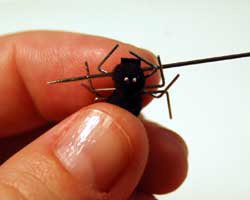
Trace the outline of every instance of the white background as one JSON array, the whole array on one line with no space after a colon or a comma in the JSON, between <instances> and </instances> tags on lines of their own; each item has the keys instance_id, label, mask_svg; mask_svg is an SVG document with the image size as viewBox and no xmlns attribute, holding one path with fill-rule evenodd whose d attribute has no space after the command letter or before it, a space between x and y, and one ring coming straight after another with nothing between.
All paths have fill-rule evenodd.
<instances>
[{"instance_id":1,"label":"white background","mask_svg":"<svg viewBox=\"0 0 250 200\"><path fill-rule=\"evenodd\" d=\"M149 49L157 54L161 55L163 63L168 63L177 61L250 51L250 0L197 1L193 0L185 1L156 0L118 1L107 0L103 1L84 1L77 0L73 1L25 0L0 0L0 34L24 30L37 29L56 29L81 32L111 37ZM155 100L144 110L145 116L179 132L189 145L189 159L190 163L189 176L183 185L176 192L160 197L160 199L179 200L221 200L250 199L250 130L249 126L250 116L250 58L221 62L190 67L167 70L166 76L169 81L176 73L180 73L181 77L171 90L171 95L174 118L171 122L167 114L166 99Z\"/></svg>"}]
</instances>

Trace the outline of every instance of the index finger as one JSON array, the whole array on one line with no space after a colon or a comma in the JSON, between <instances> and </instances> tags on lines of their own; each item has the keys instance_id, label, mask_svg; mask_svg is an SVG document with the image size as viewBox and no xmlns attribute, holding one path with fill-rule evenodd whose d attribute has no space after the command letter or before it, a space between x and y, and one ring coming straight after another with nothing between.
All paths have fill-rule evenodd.
<instances>
[{"instance_id":1,"label":"index finger","mask_svg":"<svg viewBox=\"0 0 250 200\"><path fill-rule=\"evenodd\" d=\"M116 52L106 61L104 66L107 71L111 71L114 66L119 63L121 57L130 57L129 50L135 51L139 54L152 62L155 62L155 58L152 53L135 47L131 45L122 43L114 40L101 37L63 32L39 31L35 31L16 34L0 37L0 91L1 95L0 102L0 137L2 137L31 130L44 125L49 121L59 121L82 107L93 103L94 95L85 88L81 86L79 82L74 82L67 84L47 85L47 81L69 77L79 76L85 74L84 63L87 60L92 74L97 72L96 67L112 48L116 44L120 45ZM96 87L112 87L112 80L108 78L93 80ZM149 82L156 82L157 78L155 75Z\"/></svg>"}]
</instances>

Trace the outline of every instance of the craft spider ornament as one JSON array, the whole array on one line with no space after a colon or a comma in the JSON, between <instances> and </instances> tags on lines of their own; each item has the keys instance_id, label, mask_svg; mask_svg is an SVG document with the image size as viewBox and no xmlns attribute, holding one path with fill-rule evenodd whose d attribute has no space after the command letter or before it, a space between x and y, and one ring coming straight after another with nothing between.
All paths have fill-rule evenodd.
<instances>
[{"instance_id":1,"label":"craft spider ornament","mask_svg":"<svg viewBox=\"0 0 250 200\"><path fill-rule=\"evenodd\" d=\"M121 107L127 110L137 116L139 115L142 108L142 101L144 95L149 95L155 98L160 98L165 94L167 98L167 102L170 120L172 118L172 114L170 100L170 96L168 90L175 82L179 77L178 73L165 87L165 79L163 69L175 67L179 67L198 64L233 59L245 57L250 57L250 52L245 53L228 55L224 56L193 60L162 65L161 62L160 56L157 56L158 64L156 65L147 60L141 56L134 52L130 51L128 52L135 58L121 58L121 62L113 68L112 72L106 71L103 67L103 65L108 58L112 55L119 46L117 43L112 49L103 59L97 67L97 68L100 73L96 74L90 74L89 66L87 60L85 63L86 71L86 75L77 77L56 80L47 82L51 84L69 82L74 81L87 80L89 85L81 84L96 96L95 100L103 100L110 103ZM114 87L110 88L95 88L91 80L94 78L108 77L106 76L110 76L114 82ZM160 73L161 79L161 84L146 85L146 80L150 77L154 75L159 69ZM111 95L104 96L101 92L108 91L112 92ZM143 61L146 65L147 63L147 67L142 68L141 64ZM148 71L150 73L144 73Z\"/></svg>"}]
</instances>

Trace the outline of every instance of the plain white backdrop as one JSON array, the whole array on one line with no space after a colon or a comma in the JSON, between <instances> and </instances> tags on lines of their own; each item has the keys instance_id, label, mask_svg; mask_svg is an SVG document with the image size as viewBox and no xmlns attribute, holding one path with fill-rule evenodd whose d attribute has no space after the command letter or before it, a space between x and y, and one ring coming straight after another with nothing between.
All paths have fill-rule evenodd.
<instances>
[{"instance_id":1,"label":"plain white backdrop","mask_svg":"<svg viewBox=\"0 0 250 200\"><path fill-rule=\"evenodd\" d=\"M162 62L165 63L250 51L250 0L198 1L194 0L184 1L156 0L118 1L112 0L100 1L94 0L90 1L78 0L73 1L27 0L0 0L0 34L33 29L47 29L73 31L110 37L149 49L155 53L161 55ZM167 81L171 79L176 73L180 73L181 77L170 91L174 118L171 122L167 115L166 99L154 100L143 112L146 117L177 131L186 141L189 147L189 160L190 164L188 178L178 190L173 193L159 197L159 199L180 200L221 200L250 199L250 193L250 77L250 58L207 64L191 67L166 70Z\"/></svg>"}]
</instances>

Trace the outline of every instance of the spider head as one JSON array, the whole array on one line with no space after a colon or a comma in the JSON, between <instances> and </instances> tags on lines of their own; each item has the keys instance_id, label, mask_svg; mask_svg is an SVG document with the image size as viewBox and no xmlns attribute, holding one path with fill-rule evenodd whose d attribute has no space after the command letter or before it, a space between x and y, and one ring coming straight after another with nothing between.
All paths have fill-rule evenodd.
<instances>
[{"instance_id":1,"label":"spider head","mask_svg":"<svg viewBox=\"0 0 250 200\"><path fill-rule=\"evenodd\" d=\"M141 68L141 65L140 60L136 59L128 58L121 58L121 63L116 66L113 72L112 80L113 79L115 84L115 88L123 93L130 94L134 94L138 92L142 91L145 85L145 79L144 74Z\"/></svg>"}]
</instances>

